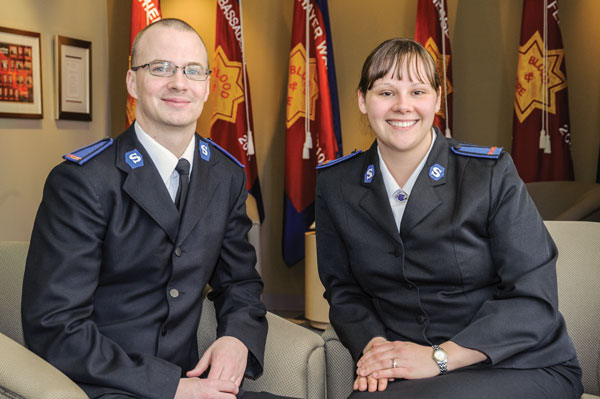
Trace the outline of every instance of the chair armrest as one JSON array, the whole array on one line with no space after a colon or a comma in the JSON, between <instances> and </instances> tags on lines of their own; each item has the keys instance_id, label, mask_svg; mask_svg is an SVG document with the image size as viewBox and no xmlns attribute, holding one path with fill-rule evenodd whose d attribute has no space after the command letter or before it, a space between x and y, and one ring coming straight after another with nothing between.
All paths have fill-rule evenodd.
<instances>
[{"instance_id":1,"label":"chair armrest","mask_svg":"<svg viewBox=\"0 0 600 399\"><path fill-rule=\"evenodd\" d=\"M352 389L355 376L355 364L349 351L342 343L330 324L322 335L325 344L327 378L327 399L345 399L352 393Z\"/></svg>"},{"instance_id":2,"label":"chair armrest","mask_svg":"<svg viewBox=\"0 0 600 399\"><path fill-rule=\"evenodd\" d=\"M88 399L87 395L76 384L60 371L32 352L6 336L0 333L0 389L0 393L11 397L29 399Z\"/></svg>"},{"instance_id":3,"label":"chair armrest","mask_svg":"<svg viewBox=\"0 0 600 399\"><path fill-rule=\"evenodd\" d=\"M317 334L303 327L299 326L267 311L267 319L269 327L266 344L263 375L255 380L245 379L242 387L249 391L264 391L283 396L311 399L323 399L325 395L325 353L323 339ZM204 299L202 315L197 335L199 352L201 355L216 338L216 323L214 307L211 301Z\"/></svg>"}]
</instances>

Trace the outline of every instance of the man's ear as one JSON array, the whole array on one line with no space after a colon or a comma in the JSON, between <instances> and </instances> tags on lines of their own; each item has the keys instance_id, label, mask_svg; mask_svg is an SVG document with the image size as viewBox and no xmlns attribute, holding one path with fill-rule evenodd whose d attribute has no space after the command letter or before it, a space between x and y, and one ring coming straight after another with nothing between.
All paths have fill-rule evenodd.
<instances>
[{"instance_id":1,"label":"man's ear","mask_svg":"<svg viewBox=\"0 0 600 399\"><path fill-rule=\"evenodd\" d=\"M208 99L210 91L210 86L211 88L210 81L210 74L207 78L206 83L206 91L204 99L204 101L205 103Z\"/></svg>"},{"instance_id":2,"label":"man's ear","mask_svg":"<svg viewBox=\"0 0 600 399\"><path fill-rule=\"evenodd\" d=\"M362 113L366 115L367 113L366 101L365 96L360 90L357 90L358 104L359 109L361 112Z\"/></svg>"},{"instance_id":3,"label":"man's ear","mask_svg":"<svg viewBox=\"0 0 600 399\"><path fill-rule=\"evenodd\" d=\"M126 87L128 92L130 96L136 99L138 98L136 86L136 73L130 69L127 73L126 78Z\"/></svg>"}]
</instances>

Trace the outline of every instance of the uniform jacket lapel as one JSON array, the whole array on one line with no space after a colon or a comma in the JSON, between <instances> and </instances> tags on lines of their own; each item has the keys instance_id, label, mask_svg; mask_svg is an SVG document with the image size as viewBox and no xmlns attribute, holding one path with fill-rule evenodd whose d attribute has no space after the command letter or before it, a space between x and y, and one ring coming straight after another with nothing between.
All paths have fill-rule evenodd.
<instances>
[{"instance_id":1,"label":"uniform jacket lapel","mask_svg":"<svg viewBox=\"0 0 600 399\"><path fill-rule=\"evenodd\" d=\"M208 207L209 202L218 184L218 180L211 176L215 166L220 161L211 153L210 158L206 160L200 157L201 145L210 145L201 140L199 135L195 134L196 148L194 152L194 160L189 189L177 237L177 243L182 243L185 239L192 231L199 221L205 211Z\"/></svg>"},{"instance_id":2,"label":"uniform jacket lapel","mask_svg":"<svg viewBox=\"0 0 600 399\"><path fill-rule=\"evenodd\" d=\"M422 220L437 207L443 203L439 191L435 191L437 187L445 184L447 179L448 156L449 146L447 141L436 128L437 138L426 162L412 190L401 222L400 235L404 237ZM443 169L443 176L437 180L431 177L432 171L432 167L436 167L438 171Z\"/></svg>"},{"instance_id":3,"label":"uniform jacket lapel","mask_svg":"<svg viewBox=\"0 0 600 399\"><path fill-rule=\"evenodd\" d=\"M124 191L166 232L173 243L177 236L179 214L159 174L150 157L136 137L133 123L128 130L117 139L117 153L116 166L127 174L123 187ZM143 166L132 168L127 162L126 158L130 151L138 150L143 160Z\"/></svg>"},{"instance_id":4,"label":"uniform jacket lapel","mask_svg":"<svg viewBox=\"0 0 600 399\"><path fill-rule=\"evenodd\" d=\"M394 219L380 169L376 142L374 142L368 152L362 170L361 181L361 185L364 191L364 195L360 201L360 205L371 218L385 231L397 241L401 240ZM374 175L371 181L367 182L367 175L368 171L371 166L373 166Z\"/></svg>"}]
</instances>

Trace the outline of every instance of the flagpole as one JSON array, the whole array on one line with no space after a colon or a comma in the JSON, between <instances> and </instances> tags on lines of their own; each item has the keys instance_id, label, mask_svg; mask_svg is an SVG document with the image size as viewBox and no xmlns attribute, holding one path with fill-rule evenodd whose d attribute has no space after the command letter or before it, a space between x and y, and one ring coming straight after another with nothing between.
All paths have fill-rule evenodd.
<instances>
[{"instance_id":1,"label":"flagpole","mask_svg":"<svg viewBox=\"0 0 600 399\"><path fill-rule=\"evenodd\" d=\"M551 154L551 148L550 137L548 129L549 122L548 113L548 66L547 62L548 44L548 12L547 14L548 5L547 0L543 0L543 5L543 48L543 53L542 60L543 64L542 89L542 125L540 133L540 139L539 148L544 150L544 154Z\"/></svg>"},{"instance_id":2,"label":"flagpole","mask_svg":"<svg viewBox=\"0 0 600 399\"><path fill-rule=\"evenodd\" d=\"M247 90L246 65L245 53L244 38L243 16L242 5L242 0L239 0L240 25L241 35L240 42L242 57L242 69L244 89L244 96L245 110L247 133L247 155L254 155L255 153L254 145L253 140L253 135L252 131L250 127L249 110L249 106Z\"/></svg>"},{"instance_id":3,"label":"flagpole","mask_svg":"<svg viewBox=\"0 0 600 399\"><path fill-rule=\"evenodd\" d=\"M443 77L444 102L445 108L445 123L446 125L445 136L449 138L451 137L451 132L449 126L448 104L447 81L446 63L445 40L446 37L445 32L446 17L445 12L445 0L441 0L441 3L440 16L441 14L440 23L442 38L442 55Z\"/></svg>"},{"instance_id":4,"label":"flagpole","mask_svg":"<svg viewBox=\"0 0 600 399\"><path fill-rule=\"evenodd\" d=\"M302 159L310 159L309 149L313 147L310 129L310 56L310 25L309 21L310 13L310 8L311 0L304 0L306 5L306 33L305 38L306 42L305 47L306 56L305 69L305 139L303 149Z\"/></svg>"}]
</instances>

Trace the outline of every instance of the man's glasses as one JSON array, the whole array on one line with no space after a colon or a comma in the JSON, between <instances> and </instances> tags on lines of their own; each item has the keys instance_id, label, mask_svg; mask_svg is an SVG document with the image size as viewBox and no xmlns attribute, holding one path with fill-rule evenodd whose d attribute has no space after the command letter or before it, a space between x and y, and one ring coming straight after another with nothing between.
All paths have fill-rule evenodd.
<instances>
[{"instance_id":1,"label":"man's glasses","mask_svg":"<svg viewBox=\"0 0 600 399\"><path fill-rule=\"evenodd\" d=\"M206 80L212 71L199 64L189 64L182 67L176 65L172 62L166 61L152 61L152 62L137 66L131 67L131 70L136 71L141 68L148 67L148 70L151 75L161 77L170 77L174 75L178 69L182 69L183 73L188 79L196 81L202 81Z\"/></svg>"}]
</instances>

